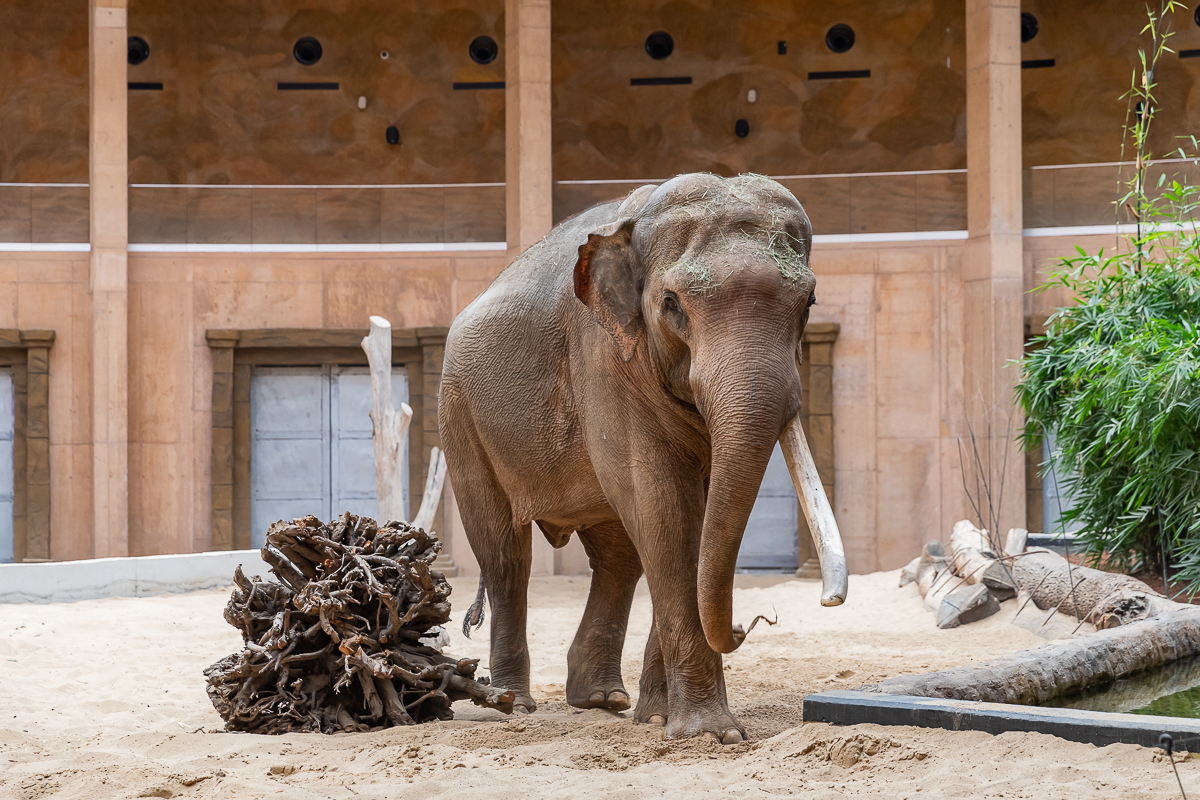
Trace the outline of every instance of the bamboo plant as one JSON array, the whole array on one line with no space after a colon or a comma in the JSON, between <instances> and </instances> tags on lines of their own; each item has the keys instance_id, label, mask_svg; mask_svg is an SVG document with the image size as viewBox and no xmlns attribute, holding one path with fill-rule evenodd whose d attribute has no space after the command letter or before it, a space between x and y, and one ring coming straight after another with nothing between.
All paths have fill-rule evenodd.
<instances>
[{"instance_id":1,"label":"bamboo plant","mask_svg":"<svg viewBox=\"0 0 1200 800\"><path fill-rule=\"evenodd\" d=\"M1075 501L1063 514L1063 524L1082 526L1076 539L1089 559L1126 571L1155 568L1173 561L1191 593L1200 589L1200 331L1200 240L1196 228L1197 190L1188 181L1168 177L1163 163L1196 164L1197 139L1187 136L1173 160L1156 164L1149 151L1149 133L1155 117L1155 67L1169 48L1171 14L1185 7L1171 0L1151 12L1143 34L1150 37L1124 99L1128 104L1123 151L1133 151L1132 170L1123 177L1115 211L1133 222L1118 226L1121 244L1114 253L1077 251L1040 291L1058 285L1076 300L1074 305L1056 310L1022 362L1017 397L1026 417L1021 437L1026 447L1039 449L1049 433L1054 446L1042 468L1045 475L1053 470Z\"/></svg>"}]
</instances>

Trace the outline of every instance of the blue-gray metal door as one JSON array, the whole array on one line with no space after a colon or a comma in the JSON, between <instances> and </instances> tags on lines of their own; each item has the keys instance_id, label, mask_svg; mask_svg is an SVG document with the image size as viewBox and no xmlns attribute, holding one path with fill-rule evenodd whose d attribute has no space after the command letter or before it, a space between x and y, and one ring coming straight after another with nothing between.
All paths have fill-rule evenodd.
<instances>
[{"instance_id":1,"label":"blue-gray metal door","mask_svg":"<svg viewBox=\"0 0 1200 800\"><path fill-rule=\"evenodd\" d=\"M252 372L251 395L251 544L261 548L270 523L312 514L325 521L346 511L358 515L377 516L377 505L371 421L369 417L372 401L369 373L365 367L262 367ZM408 401L407 373L401 365L393 369L393 402ZM407 457L403 465L403 490L407 509Z\"/></svg>"},{"instance_id":2,"label":"blue-gray metal door","mask_svg":"<svg viewBox=\"0 0 1200 800\"><path fill-rule=\"evenodd\" d=\"M11 370L0 370L0 563L13 562L14 556L13 512L14 492L14 388Z\"/></svg>"},{"instance_id":3,"label":"blue-gray metal door","mask_svg":"<svg viewBox=\"0 0 1200 800\"><path fill-rule=\"evenodd\" d=\"M257 368L251 375L251 420L252 438L251 461L251 545L256 548L264 546L266 529L273 522L312 514L324 520L330 519L330 436L329 369L324 367L290 368Z\"/></svg>"},{"instance_id":4,"label":"blue-gray metal door","mask_svg":"<svg viewBox=\"0 0 1200 800\"><path fill-rule=\"evenodd\" d=\"M736 563L739 570L767 571L795 571L798 567L798 500L780 446L776 444L748 522Z\"/></svg>"},{"instance_id":5,"label":"blue-gray metal door","mask_svg":"<svg viewBox=\"0 0 1200 800\"><path fill-rule=\"evenodd\" d=\"M333 367L331 378L332 419L331 430L332 466L331 471L332 517L348 511L357 515L364 515L378 519L378 509L371 420L369 416L373 403L369 372L367 367ZM407 371L402 367L394 367L392 379L393 402L397 407L408 398ZM402 462L402 494L406 516L409 509L408 484L408 460L406 456Z\"/></svg>"}]
</instances>

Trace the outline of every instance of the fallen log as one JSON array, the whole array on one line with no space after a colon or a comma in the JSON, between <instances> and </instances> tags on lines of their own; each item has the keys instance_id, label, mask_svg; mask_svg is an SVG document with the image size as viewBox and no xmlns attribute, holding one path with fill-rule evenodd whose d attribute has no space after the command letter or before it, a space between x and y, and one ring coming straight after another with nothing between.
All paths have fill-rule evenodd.
<instances>
[{"instance_id":1,"label":"fallen log","mask_svg":"<svg viewBox=\"0 0 1200 800\"><path fill-rule=\"evenodd\" d=\"M1044 548L1031 548L1012 562L1013 577L1022 590L1029 592L1035 605L1042 610L1056 608L1063 613L1094 624L1098 628L1109 628L1159 615L1190 606L1167 599L1142 581L1127 575L1107 572L1070 563L1060 555Z\"/></svg>"},{"instance_id":2,"label":"fallen log","mask_svg":"<svg viewBox=\"0 0 1200 800\"><path fill-rule=\"evenodd\" d=\"M937 626L943 629L955 627L987 617L999 610L999 605L986 586L969 583L956 574L950 559L946 555L944 546L940 541L932 540L923 547L922 554L902 570L900 585L916 582L926 606L935 612Z\"/></svg>"},{"instance_id":3,"label":"fallen log","mask_svg":"<svg viewBox=\"0 0 1200 800\"><path fill-rule=\"evenodd\" d=\"M899 676L861 689L883 693L1000 703L1041 704L1060 696L1110 684L1123 676L1200 653L1200 608L1181 604L1180 608L1153 619L1149 619L1075 638L1053 642L999 659L920 675Z\"/></svg>"},{"instance_id":4,"label":"fallen log","mask_svg":"<svg viewBox=\"0 0 1200 800\"><path fill-rule=\"evenodd\" d=\"M373 519L346 514L326 526L313 516L271 525L262 554L279 582L246 579L239 566L224 619L242 632L244 648L205 669L208 695L229 730L273 734L300 731L360 731L454 717L450 704L460 699L511 714L514 692L490 686L487 678L476 679L477 660L455 659L421 642L437 635L450 616L450 586L442 573L430 568L441 547L435 537L405 522L391 522L379 528Z\"/></svg>"},{"instance_id":5,"label":"fallen log","mask_svg":"<svg viewBox=\"0 0 1200 800\"><path fill-rule=\"evenodd\" d=\"M924 546L915 568L915 581L927 607L937 613L944 599L955 587L957 579L945 554L944 546L940 541L932 540Z\"/></svg>"},{"instance_id":6,"label":"fallen log","mask_svg":"<svg viewBox=\"0 0 1200 800\"><path fill-rule=\"evenodd\" d=\"M1004 548L1005 554L1011 557L1021 554L1025 551L1029 531L1023 528L1013 528L1008 531Z\"/></svg>"}]
</instances>

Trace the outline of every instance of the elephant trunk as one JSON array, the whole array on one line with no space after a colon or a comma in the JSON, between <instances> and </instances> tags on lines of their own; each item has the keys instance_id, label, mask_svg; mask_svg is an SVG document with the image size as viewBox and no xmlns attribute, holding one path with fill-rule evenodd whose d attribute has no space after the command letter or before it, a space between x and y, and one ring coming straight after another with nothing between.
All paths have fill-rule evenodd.
<instances>
[{"instance_id":1,"label":"elephant trunk","mask_svg":"<svg viewBox=\"0 0 1200 800\"><path fill-rule=\"evenodd\" d=\"M782 423L782 414L760 402L728 402L706 414L712 442L712 464L700 545L697 584L699 612L707 643L718 653L729 653L736 649L745 637L740 628L734 628L732 620L732 595L735 566L742 538Z\"/></svg>"},{"instance_id":2,"label":"elephant trunk","mask_svg":"<svg viewBox=\"0 0 1200 800\"><path fill-rule=\"evenodd\" d=\"M700 547L697 588L700 619L708 643L716 652L729 653L737 648L746 635L732 623L732 591L736 561L745 528L777 437L816 546L823 573L822 605L833 606L843 603L847 595L847 567L840 534L803 431L798 413L784 424L781 413L761 402L734 402L705 414L712 440L712 465Z\"/></svg>"}]
</instances>

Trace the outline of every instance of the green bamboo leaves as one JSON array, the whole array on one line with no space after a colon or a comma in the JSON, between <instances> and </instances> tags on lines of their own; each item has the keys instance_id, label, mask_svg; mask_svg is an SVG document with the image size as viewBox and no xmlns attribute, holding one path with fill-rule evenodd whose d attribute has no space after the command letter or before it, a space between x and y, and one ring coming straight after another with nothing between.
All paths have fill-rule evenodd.
<instances>
[{"instance_id":1,"label":"green bamboo leaves","mask_svg":"<svg viewBox=\"0 0 1200 800\"><path fill-rule=\"evenodd\" d=\"M1154 164L1147 150L1147 134L1154 115L1154 69L1172 33L1163 20L1182 5L1165 1L1158 13L1149 13L1150 51L1143 51L1127 97L1130 107L1127 140L1137 156L1116 207L1137 224L1116 255L1078 253L1062 262L1064 270L1042 289L1059 285L1077 300L1074 306L1058 309L1049 319L1046 334L1033 340L1016 394L1027 418L1021 438L1032 449L1053 432L1055 447L1044 468L1052 467L1076 502L1064 515L1064 522L1084 525L1080 537L1087 553L1125 571L1157 567L1166 551L1193 592L1200 589L1200 329L1200 239L1195 221L1200 191L1163 173L1155 182L1147 178ZM1177 156L1194 160L1197 150L1195 137L1187 137Z\"/></svg>"}]
</instances>

